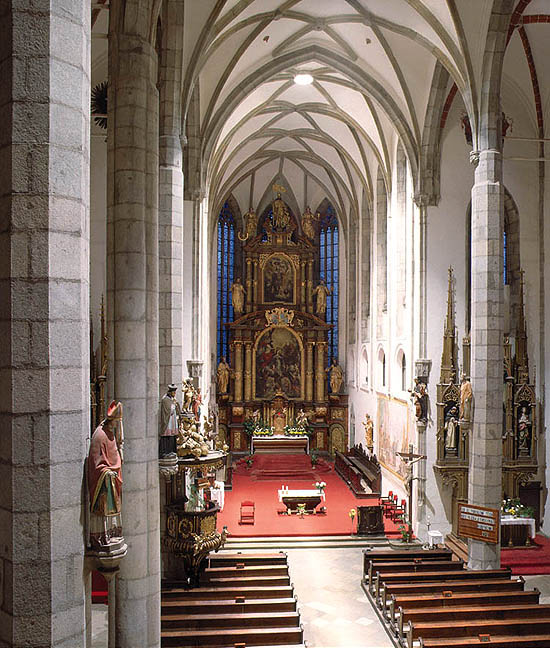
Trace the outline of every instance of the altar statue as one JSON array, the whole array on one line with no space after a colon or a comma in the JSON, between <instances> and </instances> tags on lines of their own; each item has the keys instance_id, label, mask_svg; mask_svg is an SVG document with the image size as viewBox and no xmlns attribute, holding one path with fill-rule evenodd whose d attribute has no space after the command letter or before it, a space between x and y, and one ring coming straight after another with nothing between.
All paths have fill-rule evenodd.
<instances>
[{"instance_id":1,"label":"altar statue","mask_svg":"<svg viewBox=\"0 0 550 648\"><path fill-rule=\"evenodd\" d=\"M337 394L339 393L344 380L344 374L342 369L333 359L332 365L325 370L330 373L330 386L332 394Z\"/></svg>"},{"instance_id":2,"label":"altar statue","mask_svg":"<svg viewBox=\"0 0 550 648\"><path fill-rule=\"evenodd\" d=\"M195 391L192 403L192 410L194 414L196 422L200 422L200 418L202 403L202 398L201 389L199 388Z\"/></svg>"},{"instance_id":3,"label":"altar statue","mask_svg":"<svg viewBox=\"0 0 550 648\"><path fill-rule=\"evenodd\" d=\"M419 378L415 378L415 388L412 394L412 396L415 408L415 414L418 421L427 422L428 412L428 396L426 392L426 386Z\"/></svg>"},{"instance_id":4,"label":"altar statue","mask_svg":"<svg viewBox=\"0 0 550 648\"><path fill-rule=\"evenodd\" d=\"M254 210L252 207L245 216L245 231L243 236L239 231L238 237L240 241L245 241L251 239L255 236L257 232L257 228L258 218Z\"/></svg>"},{"instance_id":5,"label":"altar statue","mask_svg":"<svg viewBox=\"0 0 550 648\"><path fill-rule=\"evenodd\" d=\"M313 215L311 211L308 205L302 217L301 223L302 227L302 230L305 236L312 240L316 239L315 238L315 228L313 224L314 220L318 219L318 217Z\"/></svg>"},{"instance_id":6,"label":"altar statue","mask_svg":"<svg viewBox=\"0 0 550 648\"><path fill-rule=\"evenodd\" d=\"M327 296L332 293L332 289L328 288L323 280L319 283L313 291L316 298L316 315L325 314L327 305Z\"/></svg>"},{"instance_id":7,"label":"altar statue","mask_svg":"<svg viewBox=\"0 0 550 648\"><path fill-rule=\"evenodd\" d=\"M162 457L167 454L176 452L176 437L178 433L178 419L181 414L181 408L175 397L177 386L174 384L169 384L166 393L161 400L159 417L160 421L159 440L159 456Z\"/></svg>"},{"instance_id":8,"label":"altar statue","mask_svg":"<svg viewBox=\"0 0 550 648\"><path fill-rule=\"evenodd\" d=\"M229 383L230 373L230 368L226 361L225 357L223 357L220 362L217 369L217 383L218 391L221 395L227 393Z\"/></svg>"},{"instance_id":9,"label":"altar statue","mask_svg":"<svg viewBox=\"0 0 550 648\"><path fill-rule=\"evenodd\" d=\"M530 456L531 434L531 430L532 424L527 407L523 406L521 409L521 413L518 420L518 448L520 456Z\"/></svg>"},{"instance_id":10,"label":"altar statue","mask_svg":"<svg viewBox=\"0 0 550 648\"><path fill-rule=\"evenodd\" d=\"M192 405L195 394L195 390L193 384L192 379L187 379L182 382L182 411L192 411Z\"/></svg>"},{"instance_id":11,"label":"altar statue","mask_svg":"<svg viewBox=\"0 0 550 648\"><path fill-rule=\"evenodd\" d=\"M307 431L308 425L308 420L306 415L303 409L300 409L296 418L296 425L298 428L302 428Z\"/></svg>"},{"instance_id":12,"label":"altar statue","mask_svg":"<svg viewBox=\"0 0 550 648\"><path fill-rule=\"evenodd\" d=\"M290 215L287 207L283 200L282 200L280 192L277 192L277 198L273 201L272 210L273 208L272 217L273 228L280 231L284 231L287 227L290 221Z\"/></svg>"},{"instance_id":13,"label":"altar statue","mask_svg":"<svg viewBox=\"0 0 550 648\"><path fill-rule=\"evenodd\" d=\"M121 516L122 500L122 477L121 470L123 458L121 452L123 435L122 424L122 403L112 401L108 408L106 417L96 429L92 435L87 462L87 470L90 510L90 541L93 548L101 550L112 544L118 544L122 536L122 520Z\"/></svg>"},{"instance_id":14,"label":"altar statue","mask_svg":"<svg viewBox=\"0 0 550 648\"><path fill-rule=\"evenodd\" d=\"M245 294L246 292L240 278L237 278L231 287L232 297L232 303L235 314L238 316L243 313L244 309Z\"/></svg>"}]
</instances>

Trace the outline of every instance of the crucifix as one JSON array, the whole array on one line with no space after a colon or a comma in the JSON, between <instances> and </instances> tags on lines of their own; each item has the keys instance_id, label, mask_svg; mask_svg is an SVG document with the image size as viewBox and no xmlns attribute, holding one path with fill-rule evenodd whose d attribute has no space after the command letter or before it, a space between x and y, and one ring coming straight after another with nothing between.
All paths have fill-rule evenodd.
<instances>
[{"instance_id":1,"label":"crucifix","mask_svg":"<svg viewBox=\"0 0 550 648\"><path fill-rule=\"evenodd\" d=\"M413 466L422 459L427 459L426 455L414 454L413 444L410 444L408 453L398 452L396 453L405 464L406 474L404 484L408 499L408 516L410 524L412 524L412 483L414 479L418 479L418 477L413 477Z\"/></svg>"}]
</instances>

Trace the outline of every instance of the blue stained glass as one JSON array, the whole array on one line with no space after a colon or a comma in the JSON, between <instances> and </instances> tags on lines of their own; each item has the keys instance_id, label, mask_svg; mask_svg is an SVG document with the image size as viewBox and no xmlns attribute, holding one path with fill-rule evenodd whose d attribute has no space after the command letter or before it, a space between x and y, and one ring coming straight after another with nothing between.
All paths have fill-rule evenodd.
<instances>
[{"instance_id":1,"label":"blue stained glass","mask_svg":"<svg viewBox=\"0 0 550 648\"><path fill-rule=\"evenodd\" d=\"M218 363L222 357L227 357L229 331L222 325L232 319L232 306L230 298L230 290L233 278L233 272L235 241L235 234L234 217L227 201L221 209L218 219L217 261L218 265L217 270L217 349Z\"/></svg>"},{"instance_id":2,"label":"blue stained glass","mask_svg":"<svg viewBox=\"0 0 550 648\"><path fill-rule=\"evenodd\" d=\"M333 291L327 300L326 322L333 325L328 335L329 346L327 357L328 364L338 359L338 283L339 279L338 262L338 245L339 239L338 224L335 211L331 204L328 204L325 210L320 223L319 248L319 277L326 282L327 287Z\"/></svg>"}]
</instances>

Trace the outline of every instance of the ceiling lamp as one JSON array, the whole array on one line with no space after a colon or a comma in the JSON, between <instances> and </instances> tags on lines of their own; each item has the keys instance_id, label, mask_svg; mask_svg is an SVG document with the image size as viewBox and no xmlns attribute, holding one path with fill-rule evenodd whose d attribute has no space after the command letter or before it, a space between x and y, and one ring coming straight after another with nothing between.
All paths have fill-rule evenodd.
<instances>
[{"instance_id":1,"label":"ceiling lamp","mask_svg":"<svg viewBox=\"0 0 550 648\"><path fill-rule=\"evenodd\" d=\"M307 73L299 73L294 76L294 82L299 85L308 85L312 83L313 81L313 76Z\"/></svg>"}]
</instances>

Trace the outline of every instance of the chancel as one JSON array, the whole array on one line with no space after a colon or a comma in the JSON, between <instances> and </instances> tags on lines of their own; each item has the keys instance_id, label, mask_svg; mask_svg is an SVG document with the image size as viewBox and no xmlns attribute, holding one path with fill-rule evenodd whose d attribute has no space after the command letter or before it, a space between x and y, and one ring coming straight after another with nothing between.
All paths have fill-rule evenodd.
<instances>
[{"instance_id":1,"label":"chancel","mask_svg":"<svg viewBox=\"0 0 550 648\"><path fill-rule=\"evenodd\" d=\"M546 172L550 107L550 7L546 0L201 0L110 0L30 2L0 2L2 93L0 104L0 284L2 289L0 375L0 647L123 648L262 646L373 647L550 646L550 560L547 438L550 371L546 342L550 296L550 174Z\"/></svg>"}]
</instances>

